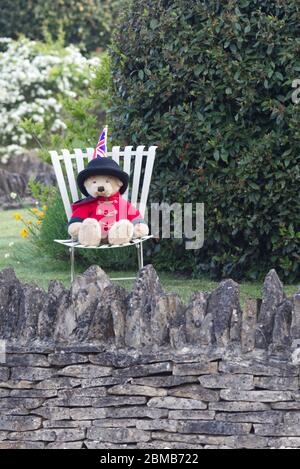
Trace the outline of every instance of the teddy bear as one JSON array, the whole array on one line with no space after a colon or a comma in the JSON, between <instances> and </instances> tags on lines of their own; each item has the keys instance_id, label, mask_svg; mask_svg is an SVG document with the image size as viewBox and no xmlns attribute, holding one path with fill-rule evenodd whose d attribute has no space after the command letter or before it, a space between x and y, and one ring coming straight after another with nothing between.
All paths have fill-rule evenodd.
<instances>
[{"instance_id":1,"label":"teddy bear","mask_svg":"<svg viewBox=\"0 0 300 469\"><path fill-rule=\"evenodd\" d=\"M86 168L78 174L77 181L79 189L86 198L78 201L72 205L73 212L68 227L68 233L74 240L78 240L81 245L85 246L96 247L103 243L113 245L121 245L129 243L134 238L141 238L149 234L149 228L139 211L130 203L120 196L126 192L128 186L129 178L128 174L120 169L119 165L113 160L107 157L92 159Z\"/></svg>"}]
</instances>

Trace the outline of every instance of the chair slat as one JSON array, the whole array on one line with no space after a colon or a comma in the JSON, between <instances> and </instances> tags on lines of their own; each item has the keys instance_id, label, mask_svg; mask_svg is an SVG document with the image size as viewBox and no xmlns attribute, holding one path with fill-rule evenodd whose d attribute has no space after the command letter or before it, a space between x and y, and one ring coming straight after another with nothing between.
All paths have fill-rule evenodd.
<instances>
[{"instance_id":1,"label":"chair slat","mask_svg":"<svg viewBox=\"0 0 300 469\"><path fill-rule=\"evenodd\" d=\"M143 160L144 150L145 146L139 146L136 153L135 160L134 171L133 182L131 198L131 203L135 206L137 206L138 200L139 192L141 177L142 164Z\"/></svg>"},{"instance_id":2,"label":"chair slat","mask_svg":"<svg viewBox=\"0 0 300 469\"><path fill-rule=\"evenodd\" d=\"M93 148L87 148L87 152L88 162L89 162L93 159L94 155L94 153L95 149Z\"/></svg>"},{"instance_id":3,"label":"chair slat","mask_svg":"<svg viewBox=\"0 0 300 469\"><path fill-rule=\"evenodd\" d=\"M123 171L125 171L129 176L130 179L131 173L131 165L132 151L133 147L131 146L127 146L126 148L125 146L124 157L124 162ZM128 200L129 186L126 191L123 195L123 199Z\"/></svg>"},{"instance_id":4,"label":"chair slat","mask_svg":"<svg viewBox=\"0 0 300 469\"><path fill-rule=\"evenodd\" d=\"M78 193L76 181L74 171L74 169L70 153L68 150L62 150L62 155L64 156L64 160L69 186L70 191L73 202L76 202L78 199Z\"/></svg>"},{"instance_id":5,"label":"chair slat","mask_svg":"<svg viewBox=\"0 0 300 469\"><path fill-rule=\"evenodd\" d=\"M113 147L111 155L113 160L119 165L120 163L120 147L118 146L114 146L116 147Z\"/></svg>"},{"instance_id":6,"label":"chair slat","mask_svg":"<svg viewBox=\"0 0 300 469\"><path fill-rule=\"evenodd\" d=\"M85 157L82 150L80 149L75 149L74 151L76 160L77 168L77 174L83 170L84 170L85 164L84 166L84 161Z\"/></svg>"},{"instance_id":7,"label":"chair slat","mask_svg":"<svg viewBox=\"0 0 300 469\"><path fill-rule=\"evenodd\" d=\"M141 211L142 216L145 216L145 213L149 194L150 186L153 170L154 163L155 159L157 146L153 146L149 148L146 165L143 184L140 202L139 207L140 213Z\"/></svg>"},{"instance_id":8,"label":"chair slat","mask_svg":"<svg viewBox=\"0 0 300 469\"><path fill-rule=\"evenodd\" d=\"M68 219L72 216L72 211L68 193L60 161L58 153L55 151L50 151L51 158L55 173L58 185L62 199L66 214Z\"/></svg>"}]
</instances>

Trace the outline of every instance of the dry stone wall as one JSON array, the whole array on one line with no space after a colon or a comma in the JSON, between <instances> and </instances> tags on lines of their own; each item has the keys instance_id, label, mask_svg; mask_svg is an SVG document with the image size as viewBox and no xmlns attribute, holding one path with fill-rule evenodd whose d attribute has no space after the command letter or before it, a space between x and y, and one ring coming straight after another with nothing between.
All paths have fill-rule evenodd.
<instances>
[{"instance_id":1,"label":"dry stone wall","mask_svg":"<svg viewBox=\"0 0 300 469\"><path fill-rule=\"evenodd\" d=\"M172 449L233 448L237 449L300 448L300 402L299 379L300 353L300 294L287 298L275 270L269 273L264 284L262 300L250 299L242 309L240 304L239 286L231 280L222 282L214 292L196 292L188 305L184 305L177 295L165 293L152 266L148 266L140 272L131 293L112 283L100 268L92 267L83 275L77 278L69 290L57 281L51 283L47 293L35 285L22 284L10 269L0 272L0 339L6 343L6 357L0 365L0 449L58 449L62 448L83 449Z\"/></svg>"},{"instance_id":2,"label":"dry stone wall","mask_svg":"<svg viewBox=\"0 0 300 469\"><path fill-rule=\"evenodd\" d=\"M223 350L208 351L203 349L184 350L178 353L162 350L160 354L143 354L125 351L100 351L95 347L58 350L23 350L9 349L6 364L0 367L0 449L42 448L55 449L71 448L76 449L136 449L159 449L246 448L250 449L291 447L300 449L300 412L299 367L278 358L267 357L265 353L249 354L245 359Z\"/></svg>"},{"instance_id":3,"label":"dry stone wall","mask_svg":"<svg viewBox=\"0 0 300 469\"><path fill-rule=\"evenodd\" d=\"M132 291L128 293L124 288L112 282L102 269L96 266L91 267L82 275L77 277L69 290L59 281L50 281L48 293L33 284L22 284L16 277L13 269L6 269L0 273L0 339L7 340L19 344L40 343L56 345L84 344L91 343L120 348L149 349L167 347L179 350L186 346L239 347L242 353L258 349L290 355L291 350L300 346L300 292L292 298L287 298L284 292L283 286L274 270L270 271L264 283L262 300L249 299L242 311L240 303L239 285L231 280L225 280L212 292L196 292L188 305L184 305L178 295L165 292L153 267L149 265L140 271Z\"/></svg>"}]
</instances>

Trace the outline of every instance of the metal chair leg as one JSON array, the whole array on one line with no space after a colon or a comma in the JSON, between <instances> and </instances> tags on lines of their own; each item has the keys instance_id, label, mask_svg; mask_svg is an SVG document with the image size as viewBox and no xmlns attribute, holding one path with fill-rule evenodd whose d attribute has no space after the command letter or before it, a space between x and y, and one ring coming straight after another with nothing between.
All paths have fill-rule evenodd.
<instances>
[{"instance_id":1,"label":"metal chair leg","mask_svg":"<svg viewBox=\"0 0 300 469\"><path fill-rule=\"evenodd\" d=\"M144 268L144 258L143 247L143 243L141 243L140 253L141 257L141 268Z\"/></svg>"},{"instance_id":2,"label":"metal chair leg","mask_svg":"<svg viewBox=\"0 0 300 469\"><path fill-rule=\"evenodd\" d=\"M70 255L71 269L71 283L73 283L75 276L75 248L73 247L68 251L70 251Z\"/></svg>"},{"instance_id":3,"label":"metal chair leg","mask_svg":"<svg viewBox=\"0 0 300 469\"><path fill-rule=\"evenodd\" d=\"M138 260L139 270L143 268L144 266L144 262L143 249L143 245L144 244L140 243L137 245L138 255Z\"/></svg>"}]
</instances>

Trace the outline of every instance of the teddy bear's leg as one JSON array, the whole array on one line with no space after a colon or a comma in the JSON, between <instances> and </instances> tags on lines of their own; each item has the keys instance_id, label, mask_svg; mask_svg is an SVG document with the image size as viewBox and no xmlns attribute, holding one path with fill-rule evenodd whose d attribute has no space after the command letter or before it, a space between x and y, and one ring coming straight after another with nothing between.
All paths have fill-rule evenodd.
<instances>
[{"instance_id":1,"label":"teddy bear's leg","mask_svg":"<svg viewBox=\"0 0 300 469\"><path fill-rule=\"evenodd\" d=\"M143 223L139 223L134 226L134 237L137 238L141 238L145 236L148 236L149 232L149 228L147 224Z\"/></svg>"},{"instance_id":2,"label":"teddy bear's leg","mask_svg":"<svg viewBox=\"0 0 300 469\"><path fill-rule=\"evenodd\" d=\"M69 224L68 233L72 238L74 240L78 240L78 237L79 233L82 223L75 222L70 225Z\"/></svg>"},{"instance_id":3,"label":"teddy bear's leg","mask_svg":"<svg viewBox=\"0 0 300 469\"><path fill-rule=\"evenodd\" d=\"M130 221L126 220L120 220L113 225L109 232L108 237L109 244L114 245L120 245L129 243L132 239L133 237L134 229L133 225Z\"/></svg>"},{"instance_id":4,"label":"teddy bear's leg","mask_svg":"<svg viewBox=\"0 0 300 469\"><path fill-rule=\"evenodd\" d=\"M85 219L79 231L78 239L80 244L84 246L99 246L101 241L101 229L100 225L98 221L94 219L88 218L89 219Z\"/></svg>"}]
</instances>

